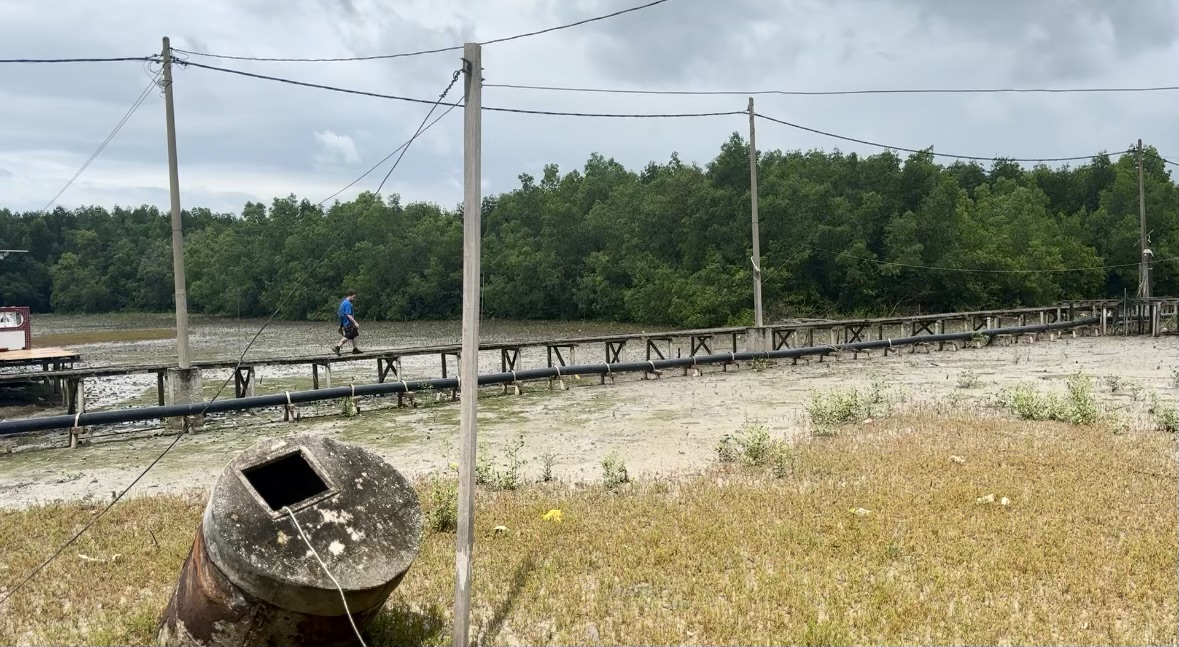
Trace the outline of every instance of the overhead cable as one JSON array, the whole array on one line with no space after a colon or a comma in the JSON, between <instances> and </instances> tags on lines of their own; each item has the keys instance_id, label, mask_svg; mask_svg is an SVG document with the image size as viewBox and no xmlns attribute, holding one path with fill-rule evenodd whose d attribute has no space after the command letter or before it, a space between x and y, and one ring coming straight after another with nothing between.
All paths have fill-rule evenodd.
<instances>
[{"instance_id":1,"label":"overhead cable","mask_svg":"<svg viewBox=\"0 0 1179 647\"><path fill-rule=\"evenodd\" d=\"M588 93L644 95L701 96L757 96L761 95L804 96L877 95L902 94L976 94L1009 93L1130 93L1179 90L1179 86L1067 88L936 88L896 89L818 90L782 90L778 89L745 91L729 90L664 90L535 85L503 83L488 83L483 87L542 91Z\"/></svg>"},{"instance_id":2,"label":"overhead cable","mask_svg":"<svg viewBox=\"0 0 1179 647\"><path fill-rule=\"evenodd\" d=\"M218 59L263 62L288 62L311 63L344 62L382 60L411 57L462 50L462 45L450 46L399 53L361 56L314 58L284 57L267 57L220 54L187 50L177 48L173 50L195 56ZM655 0L645 4L574 22L548 28L480 42L479 45L490 45L545 34L612 18L646 9L668 2L670 0Z\"/></svg>"}]
</instances>

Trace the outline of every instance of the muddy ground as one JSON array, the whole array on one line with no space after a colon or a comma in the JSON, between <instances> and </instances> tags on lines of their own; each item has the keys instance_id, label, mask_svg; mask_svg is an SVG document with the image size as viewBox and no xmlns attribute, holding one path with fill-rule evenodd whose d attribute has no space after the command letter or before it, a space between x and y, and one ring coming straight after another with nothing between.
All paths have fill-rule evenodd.
<instances>
[{"instance_id":1,"label":"muddy ground","mask_svg":"<svg viewBox=\"0 0 1179 647\"><path fill-rule=\"evenodd\" d=\"M898 408L934 407L943 412L1007 416L996 403L1005 390L1022 382L1047 391L1063 391L1067 377L1080 371L1089 376L1105 411L1130 429L1145 429L1151 422L1146 412L1153 397L1174 406L1176 400L1177 340L1173 338L1064 337L1057 341L938 352L836 359L823 362L780 362L758 371L747 364L728 372L709 366L699 378L669 371L659 379L619 378L615 384L599 385L597 379L567 380L570 390L549 389L547 383L526 384L522 395L502 395L499 387L485 389L480 400L479 431L481 442L502 466L506 447L522 434L525 477L539 479L547 454L554 478L573 483L601 478L601 461L612 452L620 457L633 477L698 470L714 460L717 442L755 420L787 440L811 433L806 407L814 394L846 389L883 389ZM263 410L210 422L205 431L186 436L136 486L130 495L208 487L232 455L260 439L297 433L321 433L365 445L411 476L444 469L457 455L459 403L425 397L426 404L415 409L391 409L392 398L362 399L358 417L339 416L340 402L301 408L318 416L284 424L279 410ZM77 449L53 449L0 454L0 506L22 506L34 502L89 497L107 499L130 483L175 437L160 436L110 440Z\"/></svg>"}]
</instances>

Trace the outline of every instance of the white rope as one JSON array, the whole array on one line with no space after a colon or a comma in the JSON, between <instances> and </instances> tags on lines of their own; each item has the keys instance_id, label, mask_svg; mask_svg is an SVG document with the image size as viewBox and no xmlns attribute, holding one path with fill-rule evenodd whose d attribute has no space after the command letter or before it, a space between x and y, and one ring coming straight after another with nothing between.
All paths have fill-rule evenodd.
<instances>
[{"instance_id":1,"label":"white rope","mask_svg":"<svg viewBox=\"0 0 1179 647\"><path fill-rule=\"evenodd\" d=\"M80 415L81 417L83 411L79 410L76 415L75 418L74 425L73 425L76 430L80 427Z\"/></svg>"},{"instance_id":2,"label":"white rope","mask_svg":"<svg viewBox=\"0 0 1179 647\"><path fill-rule=\"evenodd\" d=\"M558 378L562 377L560 369L560 366L553 367L556 369L557 376Z\"/></svg>"},{"instance_id":3,"label":"white rope","mask_svg":"<svg viewBox=\"0 0 1179 647\"><path fill-rule=\"evenodd\" d=\"M652 373L656 373L658 371L657 370L653 361L649 360L648 361L649 365L650 364Z\"/></svg>"},{"instance_id":4,"label":"white rope","mask_svg":"<svg viewBox=\"0 0 1179 647\"><path fill-rule=\"evenodd\" d=\"M288 407L293 407L293 403L292 403L289 391L284 391L286 398Z\"/></svg>"},{"instance_id":5,"label":"white rope","mask_svg":"<svg viewBox=\"0 0 1179 647\"><path fill-rule=\"evenodd\" d=\"M511 371L510 371L512 375L512 380L513 384L517 382L516 372L513 370Z\"/></svg>"},{"instance_id":6,"label":"white rope","mask_svg":"<svg viewBox=\"0 0 1179 647\"><path fill-rule=\"evenodd\" d=\"M352 617L343 589L311 544L296 518L293 511L287 506L282 507L288 514L294 523L303 540L323 570L335 585L340 594L344 609L357 638L363 647L367 647Z\"/></svg>"}]
</instances>

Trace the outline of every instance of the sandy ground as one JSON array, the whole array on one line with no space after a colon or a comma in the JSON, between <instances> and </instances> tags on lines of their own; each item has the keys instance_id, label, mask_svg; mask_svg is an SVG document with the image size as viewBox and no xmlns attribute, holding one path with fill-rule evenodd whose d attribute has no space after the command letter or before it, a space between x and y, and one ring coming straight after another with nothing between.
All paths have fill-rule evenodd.
<instances>
[{"instance_id":1,"label":"sandy ground","mask_svg":"<svg viewBox=\"0 0 1179 647\"><path fill-rule=\"evenodd\" d=\"M481 443L499 464L509 443L522 434L525 476L538 479L546 455L551 455L553 476L571 483L600 479L602 458L615 451L634 477L697 470L714 460L717 442L754 420L766 425L775 436L791 439L810 432L805 407L814 394L849 388L884 388L899 407L933 406L944 412L998 413L993 404L1003 390L1024 381L1046 390L1063 391L1066 378L1079 371L1090 376L1105 409L1134 427L1144 426L1151 394L1173 406L1176 400L1177 340L1173 338L1063 338L1057 341L977 349L841 359L792 365L788 360L756 372L748 365L726 372L710 367L699 378L671 372L651 381L629 376L601 387L596 379L568 380L569 391L550 390L545 382L526 385L521 396L502 395L499 387L485 389L480 400L479 433ZM362 444L380 454L409 476L444 469L457 456L458 402L431 402L416 409L390 409L391 399L363 400L359 417L331 415L338 402L302 409L320 416L284 424L279 411L267 410L216 421L204 432L186 436L133 488L131 495L209 487L232 455L259 440L297 433L319 433ZM0 454L0 507L90 497L107 500L130 483L174 438L160 436L100 442L77 449L53 449ZM966 374L974 374L976 382L966 389L959 385Z\"/></svg>"}]
</instances>

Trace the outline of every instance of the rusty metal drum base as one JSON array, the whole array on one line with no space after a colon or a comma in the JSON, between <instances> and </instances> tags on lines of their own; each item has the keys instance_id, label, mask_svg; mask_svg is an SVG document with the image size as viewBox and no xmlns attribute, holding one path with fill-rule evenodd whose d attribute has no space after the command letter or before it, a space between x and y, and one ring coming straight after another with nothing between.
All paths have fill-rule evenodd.
<instances>
[{"instance_id":1,"label":"rusty metal drum base","mask_svg":"<svg viewBox=\"0 0 1179 647\"><path fill-rule=\"evenodd\" d=\"M347 615L314 616L282 609L245 592L234 585L209 558L205 548L203 525L198 527L195 540L183 567L176 587L159 623L157 639L161 646L304 645L344 646L358 644ZM376 616L383 604L370 609L352 610L353 621L362 629ZM389 587L390 593L401 580L399 576Z\"/></svg>"}]
</instances>

